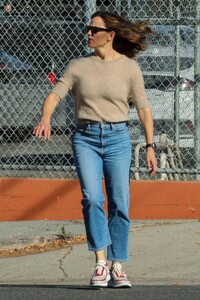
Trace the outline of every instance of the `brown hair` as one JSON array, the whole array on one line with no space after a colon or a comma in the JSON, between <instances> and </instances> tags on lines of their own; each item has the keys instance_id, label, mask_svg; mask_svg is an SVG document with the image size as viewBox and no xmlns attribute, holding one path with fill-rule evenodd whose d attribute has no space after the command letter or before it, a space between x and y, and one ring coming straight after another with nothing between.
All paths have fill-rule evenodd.
<instances>
[{"instance_id":1,"label":"brown hair","mask_svg":"<svg viewBox=\"0 0 200 300\"><path fill-rule=\"evenodd\" d=\"M152 34L153 32L150 27L147 26L149 22L139 22L135 24L128 20L116 14L103 11L98 11L93 14L91 18L97 17L97 16L102 18L104 22L106 27L115 31L115 35L113 43L113 48L120 53L125 55L130 58L135 58L138 53L145 50L148 46L146 39L147 39L148 34Z\"/></svg>"}]
</instances>

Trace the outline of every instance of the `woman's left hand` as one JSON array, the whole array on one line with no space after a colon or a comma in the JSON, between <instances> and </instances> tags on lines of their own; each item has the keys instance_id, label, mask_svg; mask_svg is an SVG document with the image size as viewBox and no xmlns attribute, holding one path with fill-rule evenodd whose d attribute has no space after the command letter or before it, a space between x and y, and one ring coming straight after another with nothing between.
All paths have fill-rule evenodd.
<instances>
[{"instance_id":1,"label":"woman's left hand","mask_svg":"<svg viewBox=\"0 0 200 300\"><path fill-rule=\"evenodd\" d=\"M154 149L150 147L147 150L146 154L147 166L147 167L149 171L149 176L151 177L155 175L157 171L158 167L157 169L157 161L155 155Z\"/></svg>"}]
</instances>

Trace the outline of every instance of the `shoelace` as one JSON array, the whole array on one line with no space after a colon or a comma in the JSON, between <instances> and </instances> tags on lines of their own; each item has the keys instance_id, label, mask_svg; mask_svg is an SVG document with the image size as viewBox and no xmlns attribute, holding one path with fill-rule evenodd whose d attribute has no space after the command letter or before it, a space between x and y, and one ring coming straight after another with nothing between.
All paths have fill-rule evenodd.
<instances>
[{"instance_id":1,"label":"shoelace","mask_svg":"<svg viewBox=\"0 0 200 300\"><path fill-rule=\"evenodd\" d=\"M93 268L93 272L95 272L97 274L101 274L103 269L105 268L105 265L101 263L96 263L95 267Z\"/></svg>"},{"instance_id":2,"label":"shoelace","mask_svg":"<svg viewBox=\"0 0 200 300\"><path fill-rule=\"evenodd\" d=\"M119 264L114 264L112 267L112 271L114 271L120 276L126 277L127 276L122 270L122 266Z\"/></svg>"}]
</instances>

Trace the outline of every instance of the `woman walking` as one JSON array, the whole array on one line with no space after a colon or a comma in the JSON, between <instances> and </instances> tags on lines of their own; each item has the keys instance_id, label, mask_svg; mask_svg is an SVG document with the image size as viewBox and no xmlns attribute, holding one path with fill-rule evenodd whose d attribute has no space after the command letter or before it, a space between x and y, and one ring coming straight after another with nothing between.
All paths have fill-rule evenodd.
<instances>
[{"instance_id":1,"label":"woman walking","mask_svg":"<svg viewBox=\"0 0 200 300\"><path fill-rule=\"evenodd\" d=\"M140 68L134 58L141 51L146 50L146 36L151 33L151 29L147 27L145 23L134 24L118 15L106 12L97 12L92 15L90 24L85 28L88 40L88 46L94 50L91 54L70 61L61 77L51 92L46 98L43 106L41 119L34 131L35 136L40 137L44 134L44 138L48 140L51 134L51 117L60 100L71 90L75 99L75 106L76 128L72 138L72 148L77 172L81 187L83 212L89 250L95 252L95 268L90 282L91 286L131 287L131 283L122 268L122 262L128 261L129 230L130 226L129 215L129 193L131 150L131 144L128 126L128 117L129 101L133 101L145 133L147 147L146 156L148 169L151 177L157 172L157 164L154 151L153 134L153 121L151 111L146 96L142 74ZM104 209L104 202L105 198L102 189L102 174L104 178L108 203L108 219ZM107 261L111 261L110 269Z\"/></svg>"}]
</instances>

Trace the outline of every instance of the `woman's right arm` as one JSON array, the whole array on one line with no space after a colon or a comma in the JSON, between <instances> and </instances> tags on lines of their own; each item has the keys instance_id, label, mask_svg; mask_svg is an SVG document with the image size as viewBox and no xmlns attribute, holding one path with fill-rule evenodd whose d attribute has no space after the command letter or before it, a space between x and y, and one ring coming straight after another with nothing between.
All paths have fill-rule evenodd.
<instances>
[{"instance_id":1,"label":"woman's right arm","mask_svg":"<svg viewBox=\"0 0 200 300\"><path fill-rule=\"evenodd\" d=\"M60 97L54 93L51 92L46 98L44 101L44 102L42 110L42 116L40 121L36 126L34 129L33 134L37 137L41 138L43 134L46 140L49 140L51 135L51 117L56 107L60 101Z\"/></svg>"}]
</instances>

